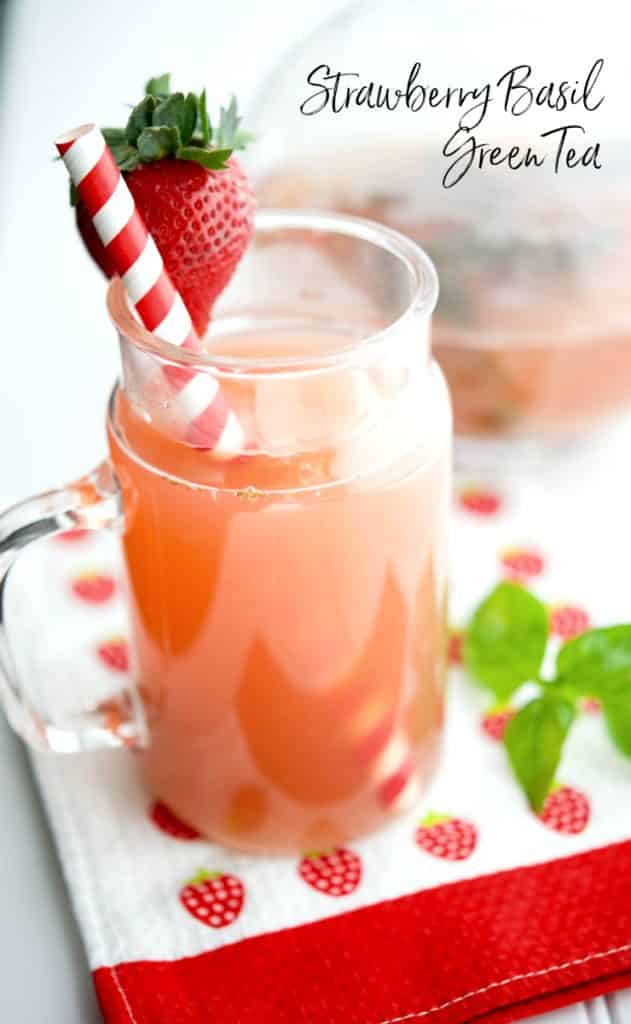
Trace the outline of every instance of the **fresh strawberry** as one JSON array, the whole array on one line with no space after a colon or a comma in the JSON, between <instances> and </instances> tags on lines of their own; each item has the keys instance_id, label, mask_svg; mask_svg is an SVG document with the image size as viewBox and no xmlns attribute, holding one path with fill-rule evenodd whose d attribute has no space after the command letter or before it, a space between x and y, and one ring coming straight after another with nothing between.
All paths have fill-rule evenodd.
<instances>
[{"instance_id":1,"label":"fresh strawberry","mask_svg":"<svg viewBox=\"0 0 631 1024\"><path fill-rule=\"evenodd\" d=\"M448 646L448 662L452 665L461 665L463 661L464 630L451 629L449 633Z\"/></svg>"},{"instance_id":2,"label":"fresh strawberry","mask_svg":"<svg viewBox=\"0 0 631 1024\"><path fill-rule=\"evenodd\" d=\"M322 893L334 897L340 897L352 893L360 883L362 867L360 857L352 851L339 846L331 851L312 852L305 854L299 865L298 870L300 875L308 885Z\"/></svg>"},{"instance_id":3,"label":"fresh strawberry","mask_svg":"<svg viewBox=\"0 0 631 1024\"><path fill-rule=\"evenodd\" d=\"M430 812L422 819L416 832L416 843L425 851L435 857L452 861L464 860L471 856L476 846L477 840L477 831L474 825L468 821L452 817L448 815Z\"/></svg>"},{"instance_id":4,"label":"fresh strawberry","mask_svg":"<svg viewBox=\"0 0 631 1024\"><path fill-rule=\"evenodd\" d=\"M97 604L104 603L113 596L115 589L115 579L110 575L94 571L84 572L72 580L71 589L75 596L86 602Z\"/></svg>"},{"instance_id":5,"label":"fresh strawberry","mask_svg":"<svg viewBox=\"0 0 631 1024\"><path fill-rule=\"evenodd\" d=\"M213 132L206 110L205 90L199 95L170 92L168 75L149 81L144 98L131 112L125 129L103 129L106 139L175 286L183 298L199 335L206 333L214 301L228 283L252 235L255 203L251 186L233 151L244 148L249 137L240 130L235 97L221 113ZM77 225L90 255L109 278L115 268L99 239L87 211L79 201L76 210Z\"/></svg>"},{"instance_id":6,"label":"fresh strawberry","mask_svg":"<svg viewBox=\"0 0 631 1024\"><path fill-rule=\"evenodd\" d=\"M226 927L234 922L241 912L244 901L244 886L236 876L219 872L209 872L202 869L181 888L179 895L180 901L187 911L199 922L213 928Z\"/></svg>"},{"instance_id":7,"label":"fresh strawberry","mask_svg":"<svg viewBox=\"0 0 631 1024\"><path fill-rule=\"evenodd\" d=\"M543 571L545 562L541 554L533 549L515 549L505 550L500 557L501 564L509 577L517 581L527 578L540 575Z\"/></svg>"},{"instance_id":8,"label":"fresh strawberry","mask_svg":"<svg viewBox=\"0 0 631 1024\"><path fill-rule=\"evenodd\" d=\"M129 667L129 655L127 642L124 637L118 636L112 636L100 644L97 648L97 654L101 661L109 668L115 671L122 672L128 671Z\"/></svg>"},{"instance_id":9,"label":"fresh strawberry","mask_svg":"<svg viewBox=\"0 0 631 1024\"><path fill-rule=\"evenodd\" d=\"M54 539L59 542L66 543L70 543L82 541L90 535L91 531L86 529L75 529L73 530L69 530L56 535Z\"/></svg>"},{"instance_id":10,"label":"fresh strawberry","mask_svg":"<svg viewBox=\"0 0 631 1024\"><path fill-rule=\"evenodd\" d=\"M593 715L597 715L601 713L602 709L602 705L601 701L593 697L585 697L580 700L580 707L583 712Z\"/></svg>"},{"instance_id":11,"label":"fresh strawberry","mask_svg":"<svg viewBox=\"0 0 631 1024\"><path fill-rule=\"evenodd\" d=\"M516 714L516 709L510 706L499 706L489 710L482 716L481 723L481 727L484 733L491 739L497 742L501 742L504 738L504 734L509 723Z\"/></svg>"},{"instance_id":12,"label":"fresh strawberry","mask_svg":"<svg viewBox=\"0 0 631 1024\"><path fill-rule=\"evenodd\" d=\"M458 499L461 508L479 517L491 517L495 515L500 511L502 504L502 499L498 494L487 489L475 487L469 487L459 492Z\"/></svg>"},{"instance_id":13,"label":"fresh strawberry","mask_svg":"<svg viewBox=\"0 0 631 1024\"><path fill-rule=\"evenodd\" d=\"M540 821L549 828L564 834L577 834L583 832L589 822L590 814L590 805L588 797L583 793L571 787L558 785L550 792L539 815Z\"/></svg>"},{"instance_id":14,"label":"fresh strawberry","mask_svg":"<svg viewBox=\"0 0 631 1024\"><path fill-rule=\"evenodd\" d=\"M160 801L155 801L151 807L149 813L150 818L154 825L167 835L180 840L193 840L200 837L200 833L191 826L179 819L165 804Z\"/></svg>"},{"instance_id":15,"label":"fresh strawberry","mask_svg":"<svg viewBox=\"0 0 631 1024\"><path fill-rule=\"evenodd\" d=\"M552 607L549 614L551 633L565 640L578 636L590 628L590 620L586 611L581 607L569 605L560 605Z\"/></svg>"}]
</instances>

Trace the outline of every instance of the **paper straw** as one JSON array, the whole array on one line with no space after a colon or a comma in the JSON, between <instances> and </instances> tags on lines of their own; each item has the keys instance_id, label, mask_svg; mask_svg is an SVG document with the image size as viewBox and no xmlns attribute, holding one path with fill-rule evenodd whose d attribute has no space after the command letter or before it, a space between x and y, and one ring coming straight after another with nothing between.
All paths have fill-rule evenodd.
<instances>
[{"instance_id":1,"label":"paper straw","mask_svg":"<svg viewBox=\"0 0 631 1024\"><path fill-rule=\"evenodd\" d=\"M93 124L88 123L62 135L54 141L59 153L113 265L120 277L130 300L147 330L162 339L192 352L199 352L201 347L185 305L164 267L163 260L141 216L100 130ZM238 454L242 449L243 433L235 414L228 405L215 377L186 368L164 365L163 370L174 396L174 402L186 424L185 440L189 444L213 451L217 456L230 457Z\"/></svg>"}]
</instances>

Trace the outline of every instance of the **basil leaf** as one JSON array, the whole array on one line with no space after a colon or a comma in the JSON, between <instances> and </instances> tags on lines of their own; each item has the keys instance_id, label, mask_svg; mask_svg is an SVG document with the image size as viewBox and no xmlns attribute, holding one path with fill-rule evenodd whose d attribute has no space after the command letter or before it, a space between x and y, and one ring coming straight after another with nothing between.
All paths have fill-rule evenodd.
<instances>
[{"instance_id":1,"label":"basil leaf","mask_svg":"<svg viewBox=\"0 0 631 1024\"><path fill-rule=\"evenodd\" d=\"M182 146L177 149L176 156L178 159L194 161L208 169L213 170L220 170L226 168L226 162L232 153L232 149L204 149L194 146Z\"/></svg>"},{"instance_id":2,"label":"basil leaf","mask_svg":"<svg viewBox=\"0 0 631 1024\"><path fill-rule=\"evenodd\" d=\"M143 130L151 125L153 112L157 104L155 97L149 95L144 97L142 101L133 108L128 120L125 132L127 141L130 145L134 146L138 145L138 139Z\"/></svg>"},{"instance_id":3,"label":"basil leaf","mask_svg":"<svg viewBox=\"0 0 631 1024\"><path fill-rule=\"evenodd\" d=\"M614 744L625 756L631 758L631 691L625 695L615 698L605 698L602 703L602 708L608 732Z\"/></svg>"},{"instance_id":4,"label":"basil leaf","mask_svg":"<svg viewBox=\"0 0 631 1024\"><path fill-rule=\"evenodd\" d=\"M506 701L524 682L535 679L538 675L545 651L548 637L548 617L545 606L533 595L520 586L505 582L498 585L477 609L466 633L463 653L466 667L480 684L493 692L499 701Z\"/></svg>"},{"instance_id":5,"label":"basil leaf","mask_svg":"<svg viewBox=\"0 0 631 1024\"><path fill-rule=\"evenodd\" d=\"M152 96L159 97L164 97L169 95L170 89L170 73L166 73L153 78L148 81L145 87L145 93Z\"/></svg>"},{"instance_id":6,"label":"basil leaf","mask_svg":"<svg viewBox=\"0 0 631 1024\"><path fill-rule=\"evenodd\" d=\"M626 695L631 701L631 625L617 625L588 631L564 644L558 655L556 664L557 682L576 696L595 696L601 699L620 698Z\"/></svg>"},{"instance_id":7,"label":"basil leaf","mask_svg":"<svg viewBox=\"0 0 631 1024\"><path fill-rule=\"evenodd\" d=\"M180 137L177 127L171 126L156 126L144 128L138 139L138 151L142 162L152 162L160 159L176 151L180 144Z\"/></svg>"},{"instance_id":8,"label":"basil leaf","mask_svg":"<svg viewBox=\"0 0 631 1024\"><path fill-rule=\"evenodd\" d=\"M575 716L575 709L571 702L561 697L547 694L533 700L522 708L510 722L505 732L504 743L515 776L535 812L540 811L553 783L560 760L564 743Z\"/></svg>"}]
</instances>

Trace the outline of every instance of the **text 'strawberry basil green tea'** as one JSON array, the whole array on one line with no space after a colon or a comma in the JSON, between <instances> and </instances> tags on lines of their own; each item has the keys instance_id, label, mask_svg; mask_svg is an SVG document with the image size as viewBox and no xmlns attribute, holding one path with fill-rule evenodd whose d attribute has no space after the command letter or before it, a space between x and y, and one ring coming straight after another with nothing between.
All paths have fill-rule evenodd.
<instances>
[{"instance_id":1,"label":"text 'strawberry basil green tea'","mask_svg":"<svg viewBox=\"0 0 631 1024\"><path fill-rule=\"evenodd\" d=\"M579 11L567 0L552 5L542 0L481 9L462 0L431 6L400 0L355 6L307 39L265 80L251 114L260 135L253 160L261 201L270 206L338 209L382 222L413 237L434 259L442 282L434 324L434 347L451 389L459 448L465 462L506 450L505 440L553 441L588 435L593 428L627 411L631 403L631 136L627 106L631 83L621 6L608 0L596 11Z\"/></svg>"},{"instance_id":2,"label":"text 'strawberry basil green tea'","mask_svg":"<svg viewBox=\"0 0 631 1024\"><path fill-rule=\"evenodd\" d=\"M386 228L336 214L255 212L252 190L232 151L245 141L232 103L211 129L203 95L172 93L165 78L153 80L124 130L84 128L65 135L58 144L74 184L78 226L90 252L109 277L107 305L120 345L123 372L107 408L108 461L82 481L11 509L1 521L6 569L29 539L70 528L112 527L120 533L129 583L131 690L107 694L87 710L84 692L68 715L44 703L33 708L6 656L7 703L12 723L39 748L70 751L106 745L133 745L162 828L186 821L186 829L244 849L331 851L415 804L436 766L444 713L446 536L449 501L451 415L446 386L430 352L429 326L439 287L431 261L416 244ZM115 637L101 656L124 674L128 649ZM208 878L193 878L180 896L190 910ZM354 864L347 863L344 886L358 883ZM81 590L95 600L96 586L82 581Z\"/></svg>"}]
</instances>

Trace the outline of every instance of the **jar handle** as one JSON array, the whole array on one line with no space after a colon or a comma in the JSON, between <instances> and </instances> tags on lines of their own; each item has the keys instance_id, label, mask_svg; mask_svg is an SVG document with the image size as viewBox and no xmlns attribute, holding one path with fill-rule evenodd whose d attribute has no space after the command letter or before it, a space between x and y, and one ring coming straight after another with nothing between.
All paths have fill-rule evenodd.
<instances>
[{"instance_id":1,"label":"jar handle","mask_svg":"<svg viewBox=\"0 0 631 1024\"><path fill-rule=\"evenodd\" d=\"M74 529L105 530L121 533L124 527L121 490L110 463L106 460L96 470L66 487L46 492L11 507L0 516L0 697L9 721L16 732L35 750L69 753L101 748L144 745L146 736L144 716L135 690L121 690L103 705L68 716L61 722L38 710L22 684L10 646L6 618L6 595L9 572L19 556L32 542ZM112 727L112 714L117 720Z\"/></svg>"}]
</instances>

